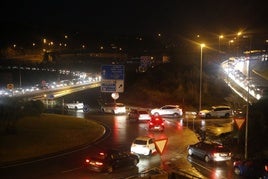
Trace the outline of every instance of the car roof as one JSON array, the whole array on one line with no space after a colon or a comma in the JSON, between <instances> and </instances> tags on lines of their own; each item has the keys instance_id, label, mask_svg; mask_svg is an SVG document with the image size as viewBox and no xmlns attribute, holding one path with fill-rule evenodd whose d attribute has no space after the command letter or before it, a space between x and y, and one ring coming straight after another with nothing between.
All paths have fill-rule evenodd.
<instances>
[{"instance_id":1,"label":"car roof","mask_svg":"<svg viewBox=\"0 0 268 179\"><path fill-rule=\"evenodd\" d=\"M135 140L145 140L154 139L148 136L138 136L140 137L136 137Z\"/></svg>"},{"instance_id":2,"label":"car roof","mask_svg":"<svg viewBox=\"0 0 268 179\"><path fill-rule=\"evenodd\" d=\"M165 105L163 106L168 106L179 107L179 105L175 105L169 104L170 105Z\"/></svg>"},{"instance_id":3,"label":"car roof","mask_svg":"<svg viewBox=\"0 0 268 179\"><path fill-rule=\"evenodd\" d=\"M218 106L212 106L212 108L230 108L230 106L222 105Z\"/></svg>"}]
</instances>

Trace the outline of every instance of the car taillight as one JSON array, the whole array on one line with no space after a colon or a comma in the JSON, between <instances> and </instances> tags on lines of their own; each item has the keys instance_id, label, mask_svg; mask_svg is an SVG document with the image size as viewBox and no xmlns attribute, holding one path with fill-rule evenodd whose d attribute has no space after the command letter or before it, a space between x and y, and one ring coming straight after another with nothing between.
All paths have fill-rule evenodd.
<instances>
[{"instance_id":1,"label":"car taillight","mask_svg":"<svg viewBox=\"0 0 268 179\"><path fill-rule=\"evenodd\" d=\"M266 164L264 168L266 169L264 170L268 172L268 164L267 165Z\"/></svg>"},{"instance_id":2,"label":"car taillight","mask_svg":"<svg viewBox=\"0 0 268 179\"><path fill-rule=\"evenodd\" d=\"M86 159L85 162L88 163L91 161L88 159Z\"/></svg>"},{"instance_id":3,"label":"car taillight","mask_svg":"<svg viewBox=\"0 0 268 179\"><path fill-rule=\"evenodd\" d=\"M104 164L101 162L95 162L96 165L101 166Z\"/></svg>"},{"instance_id":4,"label":"car taillight","mask_svg":"<svg viewBox=\"0 0 268 179\"><path fill-rule=\"evenodd\" d=\"M221 155L218 153L213 153L214 158L215 157L219 157Z\"/></svg>"}]
</instances>

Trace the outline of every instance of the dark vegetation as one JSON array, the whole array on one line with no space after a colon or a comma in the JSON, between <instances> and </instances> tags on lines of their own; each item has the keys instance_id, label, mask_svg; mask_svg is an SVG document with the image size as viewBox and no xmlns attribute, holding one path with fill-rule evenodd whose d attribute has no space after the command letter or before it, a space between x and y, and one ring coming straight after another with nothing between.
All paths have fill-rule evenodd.
<instances>
[{"instance_id":1,"label":"dark vegetation","mask_svg":"<svg viewBox=\"0 0 268 179\"><path fill-rule=\"evenodd\" d=\"M198 56L198 54L190 54L190 53L183 56L174 56L171 62L162 64L154 67L143 73L128 72L126 75L125 86L126 89L120 98L124 101L128 101L134 105L150 107L160 106L166 104L179 104L186 110L190 109L195 111L198 109L199 101L199 83L200 79L199 70L199 59L196 59L195 55ZM204 66L202 78L203 85L202 92L202 105L204 108L213 105L225 104L233 106L238 101L242 101L237 99L227 85L223 81L224 74L220 70L219 62L208 59L208 61L203 64Z\"/></svg>"},{"instance_id":2,"label":"dark vegetation","mask_svg":"<svg viewBox=\"0 0 268 179\"><path fill-rule=\"evenodd\" d=\"M27 116L39 116L43 112L45 108L43 102L41 101L29 101L21 99L16 98L12 99L11 98L7 98L5 99L1 99L0 110L0 114L1 118L0 123L0 128L4 133L5 134L16 134L17 130L16 128L16 124L18 121L20 119Z\"/></svg>"}]
</instances>

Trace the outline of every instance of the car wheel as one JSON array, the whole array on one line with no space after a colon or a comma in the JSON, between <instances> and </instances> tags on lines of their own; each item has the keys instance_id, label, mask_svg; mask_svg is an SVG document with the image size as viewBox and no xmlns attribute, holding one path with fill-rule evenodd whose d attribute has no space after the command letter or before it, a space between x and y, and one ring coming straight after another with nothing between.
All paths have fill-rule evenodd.
<instances>
[{"instance_id":1,"label":"car wheel","mask_svg":"<svg viewBox=\"0 0 268 179\"><path fill-rule=\"evenodd\" d=\"M178 113L174 113L173 116L175 117L179 117L179 114Z\"/></svg>"},{"instance_id":2,"label":"car wheel","mask_svg":"<svg viewBox=\"0 0 268 179\"><path fill-rule=\"evenodd\" d=\"M75 105L75 110L79 110L78 109Z\"/></svg>"},{"instance_id":3,"label":"car wheel","mask_svg":"<svg viewBox=\"0 0 268 179\"><path fill-rule=\"evenodd\" d=\"M211 118L211 115L210 114L206 114L206 118Z\"/></svg>"},{"instance_id":4,"label":"car wheel","mask_svg":"<svg viewBox=\"0 0 268 179\"><path fill-rule=\"evenodd\" d=\"M152 154L152 150L150 150L148 156L151 156Z\"/></svg>"},{"instance_id":5,"label":"car wheel","mask_svg":"<svg viewBox=\"0 0 268 179\"><path fill-rule=\"evenodd\" d=\"M241 175L241 171L240 168L236 167L234 167L234 173L237 175Z\"/></svg>"},{"instance_id":6,"label":"car wheel","mask_svg":"<svg viewBox=\"0 0 268 179\"><path fill-rule=\"evenodd\" d=\"M113 171L113 166L108 166L107 171L108 173L112 173Z\"/></svg>"},{"instance_id":7,"label":"car wheel","mask_svg":"<svg viewBox=\"0 0 268 179\"><path fill-rule=\"evenodd\" d=\"M157 112L154 113L155 116L159 116L159 113Z\"/></svg>"},{"instance_id":8,"label":"car wheel","mask_svg":"<svg viewBox=\"0 0 268 179\"><path fill-rule=\"evenodd\" d=\"M209 162L210 160L210 158L206 155L204 159L206 161L204 162Z\"/></svg>"},{"instance_id":9,"label":"car wheel","mask_svg":"<svg viewBox=\"0 0 268 179\"><path fill-rule=\"evenodd\" d=\"M230 116L229 112L228 114L227 112L225 115L225 118L229 118Z\"/></svg>"},{"instance_id":10,"label":"car wheel","mask_svg":"<svg viewBox=\"0 0 268 179\"><path fill-rule=\"evenodd\" d=\"M192 149L188 149L188 153L191 157L193 154L193 153Z\"/></svg>"}]
</instances>

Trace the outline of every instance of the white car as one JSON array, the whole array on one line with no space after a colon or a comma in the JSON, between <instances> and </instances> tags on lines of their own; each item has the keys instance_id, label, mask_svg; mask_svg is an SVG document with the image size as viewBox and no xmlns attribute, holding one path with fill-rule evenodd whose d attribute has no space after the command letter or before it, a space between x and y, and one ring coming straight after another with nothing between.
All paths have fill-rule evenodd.
<instances>
[{"instance_id":1,"label":"white car","mask_svg":"<svg viewBox=\"0 0 268 179\"><path fill-rule=\"evenodd\" d=\"M76 101L78 102L71 103L67 103L64 105L65 109L66 109L69 110L67 109L79 110L84 109L84 104L80 102Z\"/></svg>"},{"instance_id":2,"label":"white car","mask_svg":"<svg viewBox=\"0 0 268 179\"><path fill-rule=\"evenodd\" d=\"M207 109L199 111L198 115L202 118L206 118L217 117L217 118L222 117L228 118L233 115L233 113L232 109L228 106L212 106L211 109Z\"/></svg>"},{"instance_id":3,"label":"white car","mask_svg":"<svg viewBox=\"0 0 268 179\"><path fill-rule=\"evenodd\" d=\"M122 103L106 103L101 107L101 111L105 113L120 114L125 114L126 112L126 106Z\"/></svg>"},{"instance_id":4,"label":"white car","mask_svg":"<svg viewBox=\"0 0 268 179\"><path fill-rule=\"evenodd\" d=\"M152 109L151 112L152 115L170 116L177 117L181 117L183 115L183 111L182 110L179 106L180 105L167 105L163 106L159 108Z\"/></svg>"},{"instance_id":5,"label":"white car","mask_svg":"<svg viewBox=\"0 0 268 179\"><path fill-rule=\"evenodd\" d=\"M144 155L148 156L156 152L156 148L155 146L154 139L150 137L144 136L139 136L141 137L137 137L132 143L131 148L131 153L142 155Z\"/></svg>"}]
</instances>

